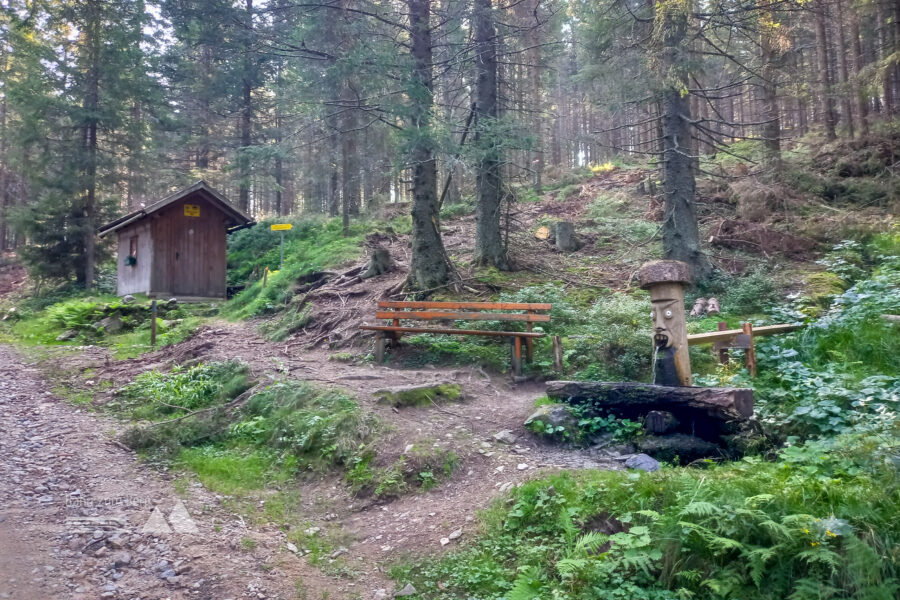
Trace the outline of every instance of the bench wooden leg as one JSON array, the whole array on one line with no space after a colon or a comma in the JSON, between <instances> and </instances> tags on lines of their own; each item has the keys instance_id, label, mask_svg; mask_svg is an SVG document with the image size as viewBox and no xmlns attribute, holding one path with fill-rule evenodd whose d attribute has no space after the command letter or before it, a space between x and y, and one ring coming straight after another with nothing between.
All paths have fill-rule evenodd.
<instances>
[{"instance_id":1,"label":"bench wooden leg","mask_svg":"<svg viewBox=\"0 0 900 600\"><path fill-rule=\"evenodd\" d=\"M518 376L521 375L522 357L522 338L518 336L513 336L513 351L512 364L514 375Z\"/></svg>"},{"instance_id":2,"label":"bench wooden leg","mask_svg":"<svg viewBox=\"0 0 900 600\"><path fill-rule=\"evenodd\" d=\"M377 331L375 338L375 364L382 364L384 360L385 346L386 340L384 335L382 331Z\"/></svg>"}]
</instances>

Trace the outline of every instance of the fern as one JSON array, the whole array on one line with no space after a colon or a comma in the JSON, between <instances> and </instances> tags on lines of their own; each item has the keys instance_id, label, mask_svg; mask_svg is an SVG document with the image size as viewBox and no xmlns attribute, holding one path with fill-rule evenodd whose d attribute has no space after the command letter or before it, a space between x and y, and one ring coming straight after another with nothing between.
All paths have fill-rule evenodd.
<instances>
[{"instance_id":1,"label":"fern","mask_svg":"<svg viewBox=\"0 0 900 600\"><path fill-rule=\"evenodd\" d=\"M506 595L507 600L536 600L542 597L544 574L540 568L536 566L530 566L521 570L512 587Z\"/></svg>"}]
</instances>

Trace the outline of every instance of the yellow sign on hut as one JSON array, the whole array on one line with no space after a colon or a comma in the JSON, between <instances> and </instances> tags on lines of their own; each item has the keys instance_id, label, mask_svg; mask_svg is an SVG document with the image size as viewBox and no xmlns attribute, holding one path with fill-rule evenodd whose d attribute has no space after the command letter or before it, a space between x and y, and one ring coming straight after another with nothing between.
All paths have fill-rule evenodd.
<instances>
[{"instance_id":1,"label":"yellow sign on hut","mask_svg":"<svg viewBox=\"0 0 900 600\"><path fill-rule=\"evenodd\" d=\"M292 224L287 223L289 224L272 224L271 226L271 230L274 231L282 231L291 230L292 228Z\"/></svg>"},{"instance_id":2,"label":"yellow sign on hut","mask_svg":"<svg viewBox=\"0 0 900 600\"><path fill-rule=\"evenodd\" d=\"M184 204L184 215L191 217L200 217L200 206L197 204Z\"/></svg>"}]
</instances>

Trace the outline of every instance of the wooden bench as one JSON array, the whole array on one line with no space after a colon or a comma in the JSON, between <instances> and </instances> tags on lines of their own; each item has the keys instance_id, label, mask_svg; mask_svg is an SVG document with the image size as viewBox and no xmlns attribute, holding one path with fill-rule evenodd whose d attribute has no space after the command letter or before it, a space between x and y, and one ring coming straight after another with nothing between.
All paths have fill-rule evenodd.
<instances>
[{"instance_id":1,"label":"wooden bench","mask_svg":"<svg viewBox=\"0 0 900 600\"><path fill-rule=\"evenodd\" d=\"M390 341L393 346L397 345L403 333L423 333L461 335L477 335L497 337L508 337L512 343L512 364L515 375L521 374L522 342L525 342L526 358L530 363L533 359L533 340L546 334L532 331L534 323L545 323L550 321L551 304L536 303L444 302L412 301L379 301L377 307L376 319L392 320L392 325L361 325L362 330L374 331L376 335L375 352L376 364L383 361L386 341ZM526 331L502 331L462 329L447 327L402 326L400 321L496 321L524 323Z\"/></svg>"}]
</instances>

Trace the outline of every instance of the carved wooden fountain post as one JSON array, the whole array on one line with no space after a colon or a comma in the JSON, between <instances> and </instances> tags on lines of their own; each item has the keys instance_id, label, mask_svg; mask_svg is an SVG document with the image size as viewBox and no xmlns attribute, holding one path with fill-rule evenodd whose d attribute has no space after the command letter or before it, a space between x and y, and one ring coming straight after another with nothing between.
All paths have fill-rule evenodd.
<instances>
[{"instance_id":1,"label":"carved wooden fountain post","mask_svg":"<svg viewBox=\"0 0 900 600\"><path fill-rule=\"evenodd\" d=\"M638 271L638 279L642 288L649 290L651 298L651 316L653 320L653 335L654 353L656 357L654 383L666 386L691 386L692 382L684 303L684 286L691 284L690 269L686 263L673 260L660 260L644 264Z\"/></svg>"}]
</instances>

